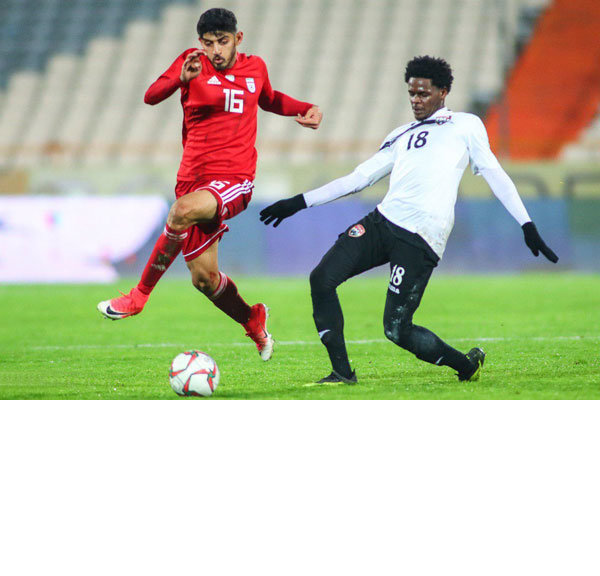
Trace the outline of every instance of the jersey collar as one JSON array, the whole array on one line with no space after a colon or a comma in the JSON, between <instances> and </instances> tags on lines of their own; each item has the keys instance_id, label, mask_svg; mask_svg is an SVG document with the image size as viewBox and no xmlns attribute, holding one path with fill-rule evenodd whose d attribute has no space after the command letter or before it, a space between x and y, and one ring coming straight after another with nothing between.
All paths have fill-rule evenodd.
<instances>
[{"instance_id":1,"label":"jersey collar","mask_svg":"<svg viewBox=\"0 0 600 576\"><path fill-rule=\"evenodd\" d=\"M449 116L451 115L451 111L445 106L435 112L425 120L434 119L440 116Z\"/></svg>"},{"instance_id":2,"label":"jersey collar","mask_svg":"<svg viewBox=\"0 0 600 576\"><path fill-rule=\"evenodd\" d=\"M445 106L438 110L428 117L423 120L415 120L410 123L411 126L415 126L420 125L423 123L432 123L436 118L441 116L449 118L451 115L451 111Z\"/></svg>"},{"instance_id":3,"label":"jersey collar","mask_svg":"<svg viewBox=\"0 0 600 576\"><path fill-rule=\"evenodd\" d=\"M444 124L451 119L451 112L447 107L443 107L424 120L412 122L407 128L390 140L384 142L384 143L379 150L382 150L393 145L397 140L405 134L424 125L440 124Z\"/></svg>"}]
</instances>

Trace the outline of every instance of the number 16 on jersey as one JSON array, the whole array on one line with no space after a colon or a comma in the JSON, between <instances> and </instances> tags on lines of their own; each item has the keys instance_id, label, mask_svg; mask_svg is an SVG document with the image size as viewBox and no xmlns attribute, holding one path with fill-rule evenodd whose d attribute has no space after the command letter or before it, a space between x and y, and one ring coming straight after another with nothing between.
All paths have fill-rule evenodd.
<instances>
[{"instance_id":1,"label":"number 16 on jersey","mask_svg":"<svg viewBox=\"0 0 600 576\"><path fill-rule=\"evenodd\" d=\"M243 108L244 102L242 98L244 92L243 90L225 89L223 91L225 94L225 111L233 113L243 113Z\"/></svg>"}]
</instances>

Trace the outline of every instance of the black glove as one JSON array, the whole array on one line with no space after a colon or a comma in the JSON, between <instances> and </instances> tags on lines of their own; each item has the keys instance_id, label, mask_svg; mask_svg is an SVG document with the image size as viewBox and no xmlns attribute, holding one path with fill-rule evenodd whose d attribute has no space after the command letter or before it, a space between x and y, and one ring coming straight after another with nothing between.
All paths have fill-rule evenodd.
<instances>
[{"instance_id":1,"label":"black glove","mask_svg":"<svg viewBox=\"0 0 600 576\"><path fill-rule=\"evenodd\" d=\"M524 240L526 244L535 256L537 257L540 251L548 260L554 263L558 262L558 257L545 243L540 236L534 223L532 222L527 222L522 227L524 234Z\"/></svg>"},{"instance_id":2,"label":"black glove","mask_svg":"<svg viewBox=\"0 0 600 576\"><path fill-rule=\"evenodd\" d=\"M275 220L273 226L276 227L285 219L293 215L297 212L307 207L303 194L299 194L291 198L281 200L263 209L260 213L260 220L266 225L268 225Z\"/></svg>"}]
</instances>

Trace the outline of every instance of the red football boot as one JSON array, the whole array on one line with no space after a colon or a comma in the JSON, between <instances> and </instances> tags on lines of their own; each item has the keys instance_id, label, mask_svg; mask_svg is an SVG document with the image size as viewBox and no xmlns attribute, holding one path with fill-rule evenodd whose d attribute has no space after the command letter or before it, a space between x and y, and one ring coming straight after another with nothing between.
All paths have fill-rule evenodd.
<instances>
[{"instance_id":1,"label":"red football boot","mask_svg":"<svg viewBox=\"0 0 600 576\"><path fill-rule=\"evenodd\" d=\"M250 318L248 322L243 325L246 330L246 335L254 341L258 350L260 356L263 361L268 361L271 357L273 353L274 343L274 339L267 330L267 321L269 310L263 303L252 305Z\"/></svg>"},{"instance_id":2,"label":"red football boot","mask_svg":"<svg viewBox=\"0 0 600 576\"><path fill-rule=\"evenodd\" d=\"M150 295L142 294L136 287L131 290L129 294L123 294L119 297L111 300L101 302L97 305L97 309L108 319L117 320L138 314L142 311Z\"/></svg>"}]
</instances>

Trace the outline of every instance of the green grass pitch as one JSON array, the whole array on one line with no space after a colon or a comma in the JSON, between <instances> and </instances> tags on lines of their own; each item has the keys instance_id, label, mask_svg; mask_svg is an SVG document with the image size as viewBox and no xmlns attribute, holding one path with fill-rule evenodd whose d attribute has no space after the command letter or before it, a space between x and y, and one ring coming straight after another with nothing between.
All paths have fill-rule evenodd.
<instances>
[{"instance_id":1,"label":"green grass pitch","mask_svg":"<svg viewBox=\"0 0 600 576\"><path fill-rule=\"evenodd\" d=\"M385 340L382 327L382 314L388 278L375 276L352 279L339 289L345 317L349 353L359 378L359 385L317 386L314 381L329 373L328 360L313 327L307 278L236 278L240 291L250 303L264 301L271 309L270 329L277 342L272 361L263 363L240 327L214 307L185 280L163 280L140 316L114 322L103 319L95 308L97 301L115 296L118 289L128 290L132 281L120 281L118 285L0 286L0 399L178 399L168 384L168 368L175 354L188 349L204 350L216 359L221 371L220 386L210 400L232 399L600 399L600 277L552 274L515 276L433 276L414 321L429 328L463 352L478 344L488 353L480 382L460 383L450 369L426 364Z\"/></svg>"}]
</instances>

